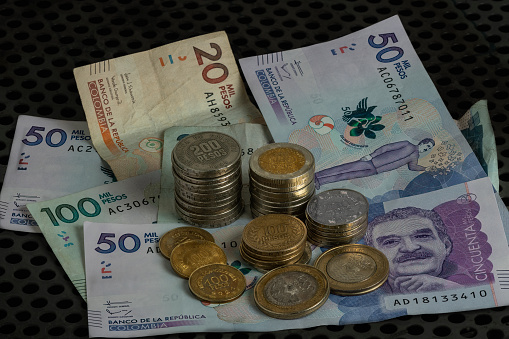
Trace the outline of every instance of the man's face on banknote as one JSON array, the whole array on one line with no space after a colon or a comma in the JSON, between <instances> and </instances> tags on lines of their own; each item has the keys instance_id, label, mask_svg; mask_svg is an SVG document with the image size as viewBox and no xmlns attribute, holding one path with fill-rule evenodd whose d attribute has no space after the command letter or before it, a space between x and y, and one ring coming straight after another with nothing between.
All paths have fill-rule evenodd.
<instances>
[{"instance_id":1,"label":"man's face on banknote","mask_svg":"<svg viewBox=\"0 0 509 339\"><path fill-rule=\"evenodd\" d=\"M374 227L372 235L373 245L387 256L390 264L390 277L394 279L400 276L405 276L423 274L438 276L441 272L444 261L450 252L452 247L449 240L443 240L439 237L436 229L431 220L421 216L412 215L404 219L390 220L379 224Z\"/></svg>"}]
</instances>

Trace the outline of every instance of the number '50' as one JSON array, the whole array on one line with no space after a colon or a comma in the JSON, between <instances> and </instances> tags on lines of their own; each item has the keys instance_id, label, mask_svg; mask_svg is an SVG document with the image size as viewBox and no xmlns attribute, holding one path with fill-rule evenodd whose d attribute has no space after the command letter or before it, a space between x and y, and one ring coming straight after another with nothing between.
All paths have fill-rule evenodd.
<instances>
[{"instance_id":1,"label":"number '50'","mask_svg":"<svg viewBox=\"0 0 509 339\"><path fill-rule=\"evenodd\" d=\"M118 246L123 252L128 253L132 253L137 251L140 247L141 243L139 237L134 234L127 233L120 236L118 240ZM97 243L98 245L105 244L109 247L107 249L103 249L99 246L95 248L95 252L96 251L102 254L106 254L111 253L116 249L117 245L113 240L107 238L115 238L116 235L113 233L101 233ZM134 244L130 244L133 248L128 248L125 243L127 238L131 238Z\"/></svg>"},{"instance_id":2,"label":"number '50'","mask_svg":"<svg viewBox=\"0 0 509 339\"><path fill-rule=\"evenodd\" d=\"M58 147L63 145L67 139L67 135L65 131L59 128L55 128L47 132L45 139L48 146L53 147ZM35 137L35 140L31 141L25 138L21 141L28 146L35 146L41 144L44 138L38 131L45 131L45 127L32 126L28 132L27 131L26 137ZM60 134L60 140L57 142L53 142L52 138L55 133Z\"/></svg>"}]
</instances>

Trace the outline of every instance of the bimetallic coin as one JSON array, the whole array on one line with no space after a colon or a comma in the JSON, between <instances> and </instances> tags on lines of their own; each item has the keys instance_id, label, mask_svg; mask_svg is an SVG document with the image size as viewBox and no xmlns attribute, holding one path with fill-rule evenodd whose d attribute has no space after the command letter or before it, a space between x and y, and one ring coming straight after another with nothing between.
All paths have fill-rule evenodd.
<instances>
[{"instance_id":1,"label":"bimetallic coin","mask_svg":"<svg viewBox=\"0 0 509 339\"><path fill-rule=\"evenodd\" d=\"M297 264L283 266L272 270L260 278L254 289L254 297L257 307L264 313L272 317L282 319L294 319L302 317L315 311L324 304L329 295L329 284L325 275L320 271L312 266Z\"/></svg>"},{"instance_id":2,"label":"bimetallic coin","mask_svg":"<svg viewBox=\"0 0 509 339\"><path fill-rule=\"evenodd\" d=\"M192 293L200 300L215 303L225 303L233 301L240 297L246 288L246 280L242 272L236 268L228 265L218 264L211 264L197 269L189 276L189 287Z\"/></svg>"},{"instance_id":3,"label":"bimetallic coin","mask_svg":"<svg viewBox=\"0 0 509 339\"><path fill-rule=\"evenodd\" d=\"M370 292L379 287L386 281L389 273L389 262L383 253L373 247L357 244L352 244L335 247L321 254L315 262L315 266L326 275L329 281L332 293L340 295L358 295Z\"/></svg>"},{"instance_id":4,"label":"bimetallic coin","mask_svg":"<svg viewBox=\"0 0 509 339\"><path fill-rule=\"evenodd\" d=\"M330 226L358 224L367 217L369 206L367 199L361 193L347 189L332 189L320 193L313 196L308 203L306 210L307 217L315 223L326 226Z\"/></svg>"},{"instance_id":5,"label":"bimetallic coin","mask_svg":"<svg viewBox=\"0 0 509 339\"><path fill-rule=\"evenodd\" d=\"M256 253L264 254L274 252L280 252L285 249L291 249L299 247L305 242L307 233L305 225L302 221L293 216L282 214L268 214L257 218L249 222L244 228L242 238L246 246Z\"/></svg>"},{"instance_id":6,"label":"bimetallic coin","mask_svg":"<svg viewBox=\"0 0 509 339\"><path fill-rule=\"evenodd\" d=\"M177 245L170 254L170 262L173 269L179 276L187 279L197 268L211 264L227 264L227 259L223 250L213 242L202 240L190 240Z\"/></svg>"},{"instance_id":7,"label":"bimetallic coin","mask_svg":"<svg viewBox=\"0 0 509 339\"><path fill-rule=\"evenodd\" d=\"M253 179L262 184L274 187L281 187L304 186L314 180L314 158L311 152L305 148L299 145L290 143L273 143L261 147L254 151L250 158L249 166L250 168L250 175Z\"/></svg>"},{"instance_id":8,"label":"bimetallic coin","mask_svg":"<svg viewBox=\"0 0 509 339\"><path fill-rule=\"evenodd\" d=\"M172 159L178 167L178 173L187 176L198 178L214 178L225 174L238 167L241 155L241 148L238 142L233 138L227 134L216 132L207 131L192 134L185 137L177 143L172 152Z\"/></svg>"},{"instance_id":9,"label":"bimetallic coin","mask_svg":"<svg viewBox=\"0 0 509 339\"><path fill-rule=\"evenodd\" d=\"M171 253L176 246L186 241L193 240L204 240L214 242L213 236L207 231L197 227L179 227L169 231L162 236L159 241L159 246L161 253L166 259L170 259Z\"/></svg>"},{"instance_id":10,"label":"bimetallic coin","mask_svg":"<svg viewBox=\"0 0 509 339\"><path fill-rule=\"evenodd\" d=\"M274 192L267 189L263 187L258 186L254 184L253 180L250 180L249 190L251 195L256 196L260 198L268 201L279 202L284 202L296 200L301 199L310 199L315 192L314 180L309 184L301 189L284 192Z\"/></svg>"}]
</instances>

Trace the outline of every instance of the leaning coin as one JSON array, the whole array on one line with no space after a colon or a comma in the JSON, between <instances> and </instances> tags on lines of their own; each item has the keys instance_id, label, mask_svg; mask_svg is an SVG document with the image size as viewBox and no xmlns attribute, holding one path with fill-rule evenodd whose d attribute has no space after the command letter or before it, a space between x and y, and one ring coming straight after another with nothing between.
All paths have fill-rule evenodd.
<instances>
[{"instance_id":1,"label":"leaning coin","mask_svg":"<svg viewBox=\"0 0 509 339\"><path fill-rule=\"evenodd\" d=\"M332 293L340 295L357 295L370 292L375 288L380 286L387 280L389 269L389 262L383 253L373 247L357 244L352 244L335 247L321 254L317 259L315 263L315 267L325 274L329 281Z\"/></svg>"},{"instance_id":2,"label":"leaning coin","mask_svg":"<svg viewBox=\"0 0 509 339\"><path fill-rule=\"evenodd\" d=\"M264 313L272 317L282 319L294 319L302 317L315 311L324 304L329 295L329 284L325 275L320 271L314 267L306 265L296 264L284 266L271 270L260 278L254 289L254 297L257 307Z\"/></svg>"},{"instance_id":3,"label":"leaning coin","mask_svg":"<svg viewBox=\"0 0 509 339\"><path fill-rule=\"evenodd\" d=\"M207 231L203 229L196 227L179 227L169 231L162 236L159 241L159 246L161 253L166 259L170 259L170 255L174 248L181 243L191 240L206 240L211 242L215 242L213 236Z\"/></svg>"},{"instance_id":4,"label":"leaning coin","mask_svg":"<svg viewBox=\"0 0 509 339\"><path fill-rule=\"evenodd\" d=\"M207 265L217 263L226 264L227 260L226 256L223 250L214 243L204 240L189 240L191 241L184 242L176 246L170 254L170 262L173 269L179 276L187 279L195 269Z\"/></svg>"},{"instance_id":5,"label":"leaning coin","mask_svg":"<svg viewBox=\"0 0 509 339\"><path fill-rule=\"evenodd\" d=\"M215 303L225 303L233 301L241 296L246 288L246 279L241 271L231 266L223 264L210 264L212 265L203 266L195 270L189 277L189 287L192 293L200 300Z\"/></svg>"}]
</instances>

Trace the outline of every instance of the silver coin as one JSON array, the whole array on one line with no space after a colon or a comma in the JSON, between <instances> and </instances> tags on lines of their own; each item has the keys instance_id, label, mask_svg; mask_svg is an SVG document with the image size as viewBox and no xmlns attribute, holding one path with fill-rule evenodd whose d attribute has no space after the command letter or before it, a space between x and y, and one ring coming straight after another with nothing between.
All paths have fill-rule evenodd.
<instances>
[{"instance_id":1,"label":"silver coin","mask_svg":"<svg viewBox=\"0 0 509 339\"><path fill-rule=\"evenodd\" d=\"M172 152L172 159L177 167L179 173L196 178L212 178L220 176L230 172L237 166L240 161L241 153L241 148L239 144L235 139L228 135L223 133L208 131L191 134L185 137L177 143Z\"/></svg>"},{"instance_id":2,"label":"silver coin","mask_svg":"<svg viewBox=\"0 0 509 339\"><path fill-rule=\"evenodd\" d=\"M231 213L218 218L197 218L184 213L182 211L177 205L176 209L178 215L185 221L192 225L207 228L215 228L225 226L231 224L241 216L244 210L244 205L242 201L236 208L232 209Z\"/></svg>"},{"instance_id":3,"label":"silver coin","mask_svg":"<svg viewBox=\"0 0 509 339\"><path fill-rule=\"evenodd\" d=\"M367 199L361 193L347 189L332 189L320 193L313 196L308 203L306 211L307 216L316 223L327 226L358 224L360 220L367 217L369 206Z\"/></svg>"},{"instance_id":4,"label":"silver coin","mask_svg":"<svg viewBox=\"0 0 509 339\"><path fill-rule=\"evenodd\" d=\"M194 185L203 186L207 186L212 185L214 186L229 182L233 180L239 176L241 176L241 168L240 166L229 173L215 178L207 178L203 179L186 176L176 172L175 170L175 166L172 166L172 170L173 176L178 178L186 182Z\"/></svg>"},{"instance_id":5,"label":"silver coin","mask_svg":"<svg viewBox=\"0 0 509 339\"><path fill-rule=\"evenodd\" d=\"M197 202L210 202L215 199L218 200L222 200L230 197L236 195L241 194L242 185L240 182L235 185L224 190L213 193L203 193L191 192L188 190L183 189L177 185L174 187L176 195L177 193L181 198L190 203Z\"/></svg>"},{"instance_id":6,"label":"silver coin","mask_svg":"<svg viewBox=\"0 0 509 339\"><path fill-rule=\"evenodd\" d=\"M299 145L290 143L272 143L261 147L254 151L249 160L250 176L259 183L267 186L284 188L288 187L305 186L314 179L314 158L311 152L305 148Z\"/></svg>"},{"instance_id":7,"label":"silver coin","mask_svg":"<svg viewBox=\"0 0 509 339\"><path fill-rule=\"evenodd\" d=\"M181 207L188 211L199 214L214 214L223 212L231 209L237 205L241 199L241 196L234 196L234 199L231 199L220 205L214 202L212 205L200 206L193 204L191 204L182 199L177 195L175 195L175 199L177 204Z\"/></svg>"},{"instance_id":8,"label":"silver coin","mask_svg":"<svg viewBox=\"0 0 509 339\"><path fill-rule=\"evenodd\" d=\"M213 194L217 194L242 184L242 178L239 171L239 176L233 177L229 181L218 184L204 185L199 185L188 182L184 179L179 176L174 176L174 184L183 190L186 190L192 193Z\"/></svg>"}]
</instances>

